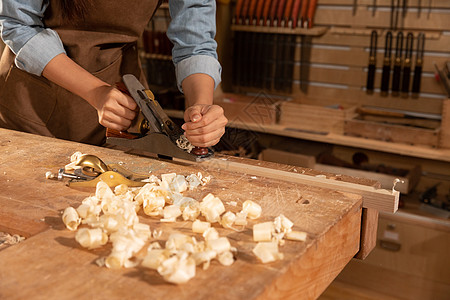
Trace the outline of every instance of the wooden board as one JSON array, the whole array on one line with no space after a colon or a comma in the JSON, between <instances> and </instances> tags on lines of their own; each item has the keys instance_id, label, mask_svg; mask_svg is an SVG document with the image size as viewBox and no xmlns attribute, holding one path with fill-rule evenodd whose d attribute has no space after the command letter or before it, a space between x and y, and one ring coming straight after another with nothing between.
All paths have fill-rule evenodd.
<instances>
[{"instance_id":1,"label":"wooden board","mask_svg":"<svg viewBox=\"0 0 450 300\"><path fill-rule=\"evenodd\" d=\"M33 298L37 295L43 298L88 298L109 299L142 298L146 297L178 299L312 299L318 296L358 251L360 240L362 198L358 195L291 182L281 179L257 177L248 174L202 164L184 165L126 154L120 151L0 129L0 162L2 166L0 181L2 188L1 211L11 211L0 218L0 228L13 229L21 224L10 219L37 221L40 225L39 231L30 225L21 227L20 232L28 232L29 238L23 242L0 252L1 267L0 272L0 298L13 299ZM259 203L263 209L263 215L259 221L267 221L282 213L293 221L296 229L308 232L309 237L305 243L288 242L281 249L285 256L284 260L265 265L259 264L251 252L255 244L251 239L251 229L238 233L218 228L219 234L229 238L232 245L238 248L237 261L229 268L213 263L207 271L197 268L197 276L185 285L177 286L165 283L156 272L139 268L126 269L115 271L96 266L94 260L107 254L108 247L91 251L84 250L74 241L74 233L65 230L59 217L60 211L69 205L76 206L93 191L84 191L68 188L62 182L45 180L45 171L55 171L69 161L69 156L76 151L97 155L107 163L122 162L124 167L137 172L151 172L156 175L171 172L186 175L199 171L213 177L209 185L188 194L198 199L210 192L221 198L229 210L238 211L243 201L250 199ZM163 230L162 241L173 231L190 232L191 222L180 222L169 224L141 215L140 221ZM227 205L228 201L238 201L238 207Z\"/></svg>"},{"instance_id":2,"label":"wooden board","mask_svg":"<svg viewBox=\"0 0 450 300\"><path fill-rule=\"evenodd\" d=\"M395 143L402 143L414 145L422 145L432 147L437 147L438 145L439 133L440 129L427 129L414 127L389 124L355 119L345 121L344 131L346 135L366 138L380 140Z\"/></svg>"}]
</instances>

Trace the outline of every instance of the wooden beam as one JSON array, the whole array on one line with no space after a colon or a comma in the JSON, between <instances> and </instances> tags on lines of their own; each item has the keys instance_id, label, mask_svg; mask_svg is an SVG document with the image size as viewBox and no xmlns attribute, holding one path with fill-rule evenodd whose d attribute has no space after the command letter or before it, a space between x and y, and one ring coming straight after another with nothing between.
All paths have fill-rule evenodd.
<instances>
[{"instance_id":1,"label":"wooden beam","mask_svg":"<svg viewBox=\"0 0 450 300\"><path fill-rule=\"evenodd\" d=\"M298 173L278 170L269 168L245 164L234 161L224 158L213 158L207 161L201 162L202 166L205 166L229 171L281 180L294 183L324 188L361 195L363 198L363 207L368 208L372 208L380 211L393 213L397 211L400 192L396 191L390 191L382 189L377 189L371 186L368 186L320 177L315 177Z\"/></svg>"}]
</instances>

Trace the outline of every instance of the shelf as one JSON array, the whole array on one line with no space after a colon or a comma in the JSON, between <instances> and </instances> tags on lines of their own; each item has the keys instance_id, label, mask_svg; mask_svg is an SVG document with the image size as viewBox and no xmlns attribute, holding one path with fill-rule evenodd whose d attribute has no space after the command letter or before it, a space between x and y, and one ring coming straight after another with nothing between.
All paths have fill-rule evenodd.
<instances>
[{"instance_id":1,"label":"shelf","mask_svg":"<svg viewBox=\"0 0 450 300\"><path fill-rule=\"evenodd\" d=\"M295 28L295 29L284 27L259 26L256 25L231 25L231 29L234 31L239 31L263 33L282 34L308 35L309 36L320 36L324 34L328 29L328 27L324 27L302 28Z\"/></svg>"},{"instance_id":2,"label":"shelf","mask_svg":"<svg viewBox=\"0 0 450 300\"><path fill-rule=\"evenodd\" d=\"M450 149L436 149L411 145L387 142L348 136L330 133L326 134L307 132L279 125L261 125L253 123L246 123L235 121L231 121L226 125L229 127L264 133L300 139L333 144L344 146L354 147L383 152L403 155L421 158L450 162ZM166 113L170 116L176 118L183 118L183 112L174 110L166 110Z\"/></svg>"}]
</instances>

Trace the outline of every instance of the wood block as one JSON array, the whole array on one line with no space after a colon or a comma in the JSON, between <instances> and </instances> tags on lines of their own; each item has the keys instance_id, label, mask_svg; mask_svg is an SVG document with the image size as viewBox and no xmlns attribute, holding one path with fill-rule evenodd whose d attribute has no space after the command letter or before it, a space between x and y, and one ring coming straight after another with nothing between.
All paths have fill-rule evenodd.
<instances>
[{"instance_id":1,"label":"wood block","mask_svg":"<svg viewBox=\"0 0 450 300\"><path fill-rule=\"evenodd\" d=\"M314 168L315 162L315 157L313 156L300 154L298 153L293 153L279 150L271 149L265 149L259 154L258 159L260 160L279 163L282 164L297 166L308 168Z\"/></svg>"},{"instance_id":2,"label":"wood block","mask_svg":"<svg viewBox=\"0 0 450 300\"><path fill-rule=\"evenodd\" d=\"M265 125L275 124L279 115L278 100L264 93L261 93L253 97L234 94L224 94L221 97L214 100L215 104L221 106L224 110L225 115L230 122L239 121L237 122Z\"/></svg>"},{"instance_id":3,"label":"wood block","mask_svg":"<svg viewBox=\"0 0 450 300\"><path fill-rule=\"evenodd\" d=\"M371 252L375 248L377 241L377 236L378 218L379 214L377 210L371 209L363 208L362 215L361 232L360 249L354 258L361 259L365 259Z\"/></svg>"},{"instance_id":4,"label":"wood block","mask_svg":"<svg viewBox=\"0 0 450 300\"><path fill-rule=\"evenodd\" d=\"M327 133L331 132L339 134L344 134L344 121L354 114L354 107L343 109L338 109L316 105L302 104L298 102L282 102L280 110L280 119L279 124L283 126L310 131Z\"/></svg>"},{"instance_id":5,"label":"wood block","mask_svg":"<svg viewBox=\"0 0 450 300\"><path fill-rule=\"evenodd\" d=\"M414 145L423 145L431 147L437 147L438 145L439 133L440 129L426 129L380 123L355 119L350 120L345 120L344 135L368 138L396 143L404 143Z\"/></svg>"},{"instance_id":6,"label":"wood block","mask_svg":"<svg viewBox=\"0 0 450 300\"><path fill-rule=\"evenodd\" d=\"M406 176L398 176L361 170L329 165L321 164L316 164L314 168L318 170L338 174L343 174L351 176L358 177L366 178L378 181L383 189L392 189L394 180L398 178L399 180L404 181L396 183L395 189L400 192L406 194L412 191L417 184L420 178L421 174L421 170L420 166L416 166L410 169Z\"/></svg>"}]
</instances>

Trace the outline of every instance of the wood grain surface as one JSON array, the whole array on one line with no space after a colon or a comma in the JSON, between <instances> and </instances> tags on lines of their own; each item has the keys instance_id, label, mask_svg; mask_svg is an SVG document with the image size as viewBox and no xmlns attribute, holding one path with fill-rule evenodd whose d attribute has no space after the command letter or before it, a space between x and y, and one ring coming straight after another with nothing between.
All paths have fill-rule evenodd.
<instances>
[{"instance_id":1,"label":"wood grain surface","mask_svg":"<svg viewBox=\"0 0 450 300\"><path fill-rule=\"evenodd\" d=\"M0 129L0 231L22 234L29 237L23 242L0 251L0 298L5 299L135 299L140 298L171 299L316 299L358 251L360 241L362 197L358 195L274 179L233 172L200 164L186 165L127 154L120 151ZM213 177L209 184L186 194L199 200L210 192L222 199L227 210L238 212L244 200L253 200L263 207L263 215L257 222L268 221L282 213L294 222L294 229L308 232L307 242L288 242L279 249L285 254L284 260L262 265L251 252L254 246L251 227L255 222L251 221L244 232L236 232L217 227L220 235L228 237L232 245L238 249L235 263L228 268L213 262L208 270L197 269L197 275L186 284L177 286L165 282L155 271L141 268L114 270L98 267L94 260L108 254L109 246L91 251L84 250L74 239L74 233L65 229L60 219L60 211L69 206L77 207L86 196L93 194L93 190L78 190L68 187L62 182L46 180L45 175L47 171L55 171L69 162L70 157L76 151L96 155L108 164L122 162L124 167L136 172L158 175L170 172L185 175L199 172ZM164 232L159 241L164 241L172 231L176 231L191 234L191 222L162 223L157 219L140 214L140 221ZM229 205L229 201L237 201L237 207Z\"/></svg>"}]
</instances>

